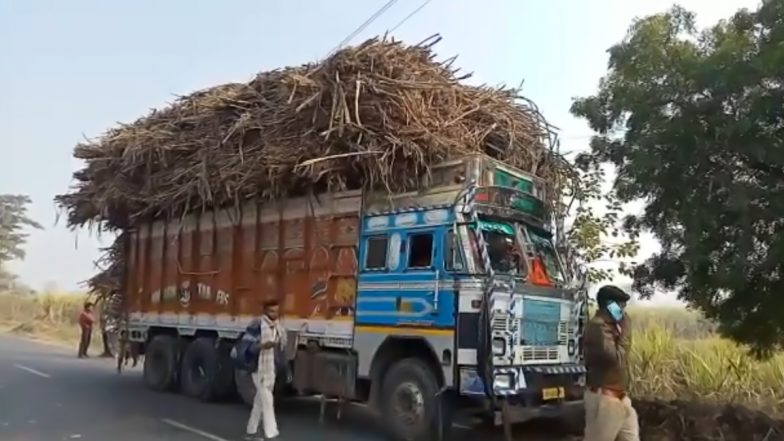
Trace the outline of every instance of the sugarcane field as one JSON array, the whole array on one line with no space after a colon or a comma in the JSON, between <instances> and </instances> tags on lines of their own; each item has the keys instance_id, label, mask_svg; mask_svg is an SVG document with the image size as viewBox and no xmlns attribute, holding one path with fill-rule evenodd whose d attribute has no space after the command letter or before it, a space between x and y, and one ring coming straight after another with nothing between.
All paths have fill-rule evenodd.
<instances>
[{"instance_id":1,"label":"sugarcane field","mask_svg":"<svg viewBox=\"0 0 784 441\"><path fill-rule=\"evenodd\" d=\"M618 0L544 2L411 0L189 3L119 2L102 6L80 0L66 4L7 1L0 16L1 53L9 69L0 69L0 140L7 166L0 188L0 440L358 440L430 441L482 439L512 441L784 441L784 96L784 0L747 0L626 3Z\"/></svg>"}]
</instances>

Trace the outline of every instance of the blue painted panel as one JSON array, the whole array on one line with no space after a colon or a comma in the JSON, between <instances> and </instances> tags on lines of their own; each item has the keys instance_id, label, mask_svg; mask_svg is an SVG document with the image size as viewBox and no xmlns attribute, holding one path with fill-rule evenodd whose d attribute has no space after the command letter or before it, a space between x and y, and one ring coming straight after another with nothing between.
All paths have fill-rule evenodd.
<instances>
[{"instance_id":1,"label":"blue painted panel","mask_svg":"<svg viewBox=\"0 0 784 441\"><path fill-rule=\"evenodd\" d=\"M558 344L558 329L561 318L561 303L555 302L538 300L524 299L523 304L522 337L524 344L532 345L554 345Z\"/></svg>"},{"instance_id":2,"label":"blue painted panel","mask_svg":"<svg viewBox=\"0 0 784 441\"><path fill-rule=\"evenodd\" d=\"M372 290L360 290L357 297L355 325L373 325L396 326L404 324L411 325L441 327L453 327L455 322L454 313L454 306L455 296L454 291L439 291L438 310L434 309L432 290L427 291L423 290L410 291L404 290ZM398 311L398 297L400 298L401 307Z\"/></svg>"},{"instance_id":3,"label":"blue painted panel","mask_svg":"<svg viewBox=\"0 0 784 441\"><path fill-rule=\"evenodd\" d=\"M364 234L372 234L385 231L451 225L454 221L455 217L453 209L441 208L437 209L374 215L365 216L362 221L362 230Z\"/></svg>"}]
</instances>

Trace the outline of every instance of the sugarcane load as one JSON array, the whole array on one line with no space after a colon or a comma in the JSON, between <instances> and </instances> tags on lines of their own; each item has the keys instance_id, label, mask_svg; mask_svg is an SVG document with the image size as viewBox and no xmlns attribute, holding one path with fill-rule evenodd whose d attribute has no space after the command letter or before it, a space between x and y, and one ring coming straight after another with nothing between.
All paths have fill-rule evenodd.
<instances>
[{"instance_id":1,"label":"sugarcane load","mask_svg":"<svg viewBox=\"0 0 784 441\"><path fill-rule=\"evenodd\" d=\"M72 227L95 224L118 235L107 254L105 270L90 281L97 295L120 296L123 334L144 356L144 380L153 390L174 390L207 401L238 393L250 403L255 393L247 371L233 357L250 323L261 315L262 305L279 304L285 344L276 367L289 373L276 376L276 393L326 396L343 401L362 401L383 416L383 424L400 440L435 440L456 416L469 412L485 416L501 425L579 404L585 383L580 340L587 312L584 293L560 257L553 240L553 208L559 195L557 188L571 173L568 163L553 151L554 132L535 106L515 89L468 85L452 59L439 62L433 52L437 36L414 46L379 38L340 51L320 62L259 73L249 82L222 85L188 95L129 124L112 128L99 138L77 145L73 155L85 162L69 192L56 198Z\"/></svg>"}]
</instances>

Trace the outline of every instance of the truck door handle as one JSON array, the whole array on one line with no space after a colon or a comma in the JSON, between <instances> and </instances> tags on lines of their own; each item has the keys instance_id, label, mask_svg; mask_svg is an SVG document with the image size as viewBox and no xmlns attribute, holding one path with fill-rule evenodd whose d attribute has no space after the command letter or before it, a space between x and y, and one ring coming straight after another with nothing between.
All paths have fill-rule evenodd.
<instances>
[{"instance_id":1,"label":"truck door handle","mask_svg":"<svg viewBox=\"0 0 784 441\"><path fill-rule=\"evenodd\" d=\"M433 315L438 315L439 303L440 279L440 271L436 269L435 274L434 291L432 292L433 300Z\"/></svg>"}]
</instances>

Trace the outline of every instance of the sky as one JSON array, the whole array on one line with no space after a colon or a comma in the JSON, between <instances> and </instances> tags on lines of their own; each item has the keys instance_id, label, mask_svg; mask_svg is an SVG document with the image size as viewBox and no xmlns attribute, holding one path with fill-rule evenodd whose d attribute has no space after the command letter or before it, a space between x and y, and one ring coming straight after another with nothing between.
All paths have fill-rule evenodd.
<instances>
[{"instance_id":1,"label":"sky","mask_svg":"<svg viewBox=\"0 0 784 441\"><path fill-rule=\"evenodd\" d=\"M33 200L29 214L45 228L30 232L26 259L9 265L22 281L36 289L78 290L82 281L93 275L100 247L111 243L86 231L70 231L58 218L53 196L67 191L72 173L82 165L71 156L75 143L98 135L120 122L130 122L176 97L221 83L249 81L257 72L321 59L384 4L388 0L166 0L71 0L67 2L35 0L0 0L0 193L28 194ZM435 48L442 59L458 55L457 65L474 74L471 83L523 85L523 94L535 101L550 122L559 128L563 151L585 150L591 132L585 123L568 114L573 97L592 95L607 67L607 49L622 38L634 18L667 10L673 2L657 0L432 0L404 23L403 20L426 0L399 0L350 42L357 43L394 28L393 37L414 44L438 32L444 39ZM682 0L679 4L697 13L698 25L710 25L743 7L756 8L757 0ZM644 237L640 258L656 250L655 240ZM672 295L659 295L656 303L674 302ZM615 282L626 286L629 281L620 279Z\"/></svg>"}]
</instances>

